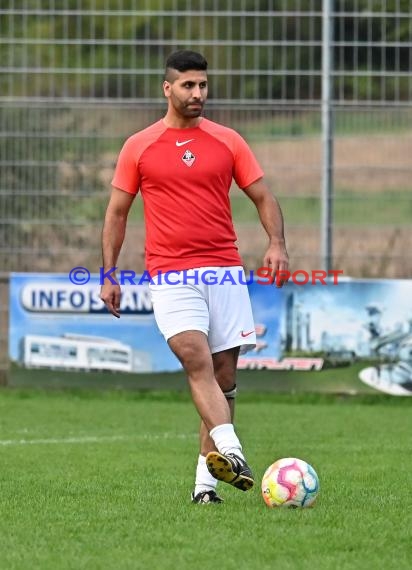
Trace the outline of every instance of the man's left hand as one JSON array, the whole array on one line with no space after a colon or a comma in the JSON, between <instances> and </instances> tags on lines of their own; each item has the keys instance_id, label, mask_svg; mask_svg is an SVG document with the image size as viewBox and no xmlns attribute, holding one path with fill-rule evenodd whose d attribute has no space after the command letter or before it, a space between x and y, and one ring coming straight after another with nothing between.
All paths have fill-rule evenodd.
<instances>
[{"instance_id":1,"label":"man's left hand","mask_svg":"<svg viewBox=\"0 0 412 570\"><path fill-rule=\"evenodd\" d=\"M290 276L289 269L289 259L285 244L282 240L277 243L271 243L264 257L264 266L271 268L271 277L276 286L280 288L287 282Z\"/></svg>"}]
</instances>

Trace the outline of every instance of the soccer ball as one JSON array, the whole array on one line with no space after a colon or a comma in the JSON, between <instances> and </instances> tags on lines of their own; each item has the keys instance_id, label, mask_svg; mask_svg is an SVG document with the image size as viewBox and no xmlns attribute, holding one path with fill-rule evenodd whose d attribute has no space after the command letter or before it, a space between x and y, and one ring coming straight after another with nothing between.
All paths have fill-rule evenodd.
<instances>
[{"instance_id":1,"label":"soccer ball","mask_svg":"<svg viewBox=\"0 0 412 570\"><path fill-rule=\"evenodd\" d=\"M308 507L312 506L316 499L319 489L319 480L317 474L312 466L303 460L295 458L283 458L270 465L264 474L262 481L262 495L265 502L269 507Z\"/></svg>"}]
</instances>

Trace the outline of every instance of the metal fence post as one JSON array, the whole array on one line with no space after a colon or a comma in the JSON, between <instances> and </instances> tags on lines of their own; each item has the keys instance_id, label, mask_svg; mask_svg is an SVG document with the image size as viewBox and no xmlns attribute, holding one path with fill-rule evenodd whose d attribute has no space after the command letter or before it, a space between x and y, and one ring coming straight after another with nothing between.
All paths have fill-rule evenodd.
<instances>
[{"instance_id":1,"label":"metal fence post","mask_svg":"<svg viewBox=\"0 0 412 570\"><path fill-rule=\"evenodd\" d=\"M333 95L333 26L332 22L333 0L324 0L323 4L322 25L322 182L321 205L321 255L322 267L326 272L332 268L333 262L332 209L333 205Z\"/></svg>"}]
</instances>

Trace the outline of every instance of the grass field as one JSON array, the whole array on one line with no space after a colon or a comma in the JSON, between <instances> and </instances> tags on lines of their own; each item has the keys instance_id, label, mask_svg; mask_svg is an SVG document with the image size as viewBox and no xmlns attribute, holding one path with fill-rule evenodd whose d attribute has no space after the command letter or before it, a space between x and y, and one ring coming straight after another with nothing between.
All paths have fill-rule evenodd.
<instances>
[{"instance_id":1,"label":"grass field","mask_svg":"<svg viewBox=\"0 0 412 570\"><path fill-rule=\"evenodd\" d=\"M182 371L166 373L117 373L92 371L87 373L81 373L74 371L43 369L27 369L14 364L10 368L8 384L16 388L42 388L65 389L77 388L114 390L175 391L187 391L187 384L185 376ZM242 393L249 392L316 393L377 395L377 391L362 383L359 379L359 373L363 368L377 364L372 360L362 360L349 365L332 369L326 367L319 371L308 371L284 370L280 371L268 370L238 370L237 375L238 386Z\"/></svg>"},{"instance_id":2,"label":"grass field","mask_svg":"<svg viewBox=\"0 0 412 570\"><path fill-rule=\"evenodd\" d=\"M374 224L397 224L401 225L410 223L412 208L410 195L407 190L384 195L380 194L372 195L341 191L335 195L335 224L350 224L362 227L365 223L365 216L372 220ZM321 198L317 196L281 196L283 214L290 224L319 224L321 215ZM254 204L239 193L232 198L232 211L235 224L246 223L258 223L259 219ZM102 212L104 206L101 200L90 199L90 205L86 203L86 207L83 212L84 218L90 210L95 218ZM143 220L143 206L141 200L136 200L129 219L135 222ZM97 201L101 207L96 207Z\"/></svg>"},{"instance_id":3,"label":"grass field","mask_svg":"<svg viewBox=\"0 0 412 570\"><path fill-rule=\"evenodd\" d=\"M404 569L412 567L410 532L412 525L411 399L370 398L366 400L328 396L317 397L243 393L238 406L238 431L258 482L269 463L282 456L297 456L312 462L320 477L321 493L315 508L306 510L270 510L264 504L258 487L245 494L226 485L219 488L226 502L222 505L194 506L189 501L197 449L197 417L186 393L12 390L0 391L1 453L0 567L7 569L189 569L220 570L281 569Z\"/></svg>"}]
</instances>

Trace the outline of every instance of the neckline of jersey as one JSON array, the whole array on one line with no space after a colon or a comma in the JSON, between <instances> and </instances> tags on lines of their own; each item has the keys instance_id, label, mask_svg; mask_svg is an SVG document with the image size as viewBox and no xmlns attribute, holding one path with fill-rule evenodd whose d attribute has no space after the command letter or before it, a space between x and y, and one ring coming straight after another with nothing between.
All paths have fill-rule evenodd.
<instances>
[{"instance_id":1,"label":"neckline of jersey","mask_svg":"<svg viewBox=\"0 0 412 570\"><path fill-rule=\"evenodd\" d=\"M166 130L181 132L188 132L197 130L202 127L201 126L204 120L204 118L202 118L202 119L198 125L194 127L180 128L173 127L169 127L165 124L163 119L160 120Z\"/></svg>"}]
</instances>

